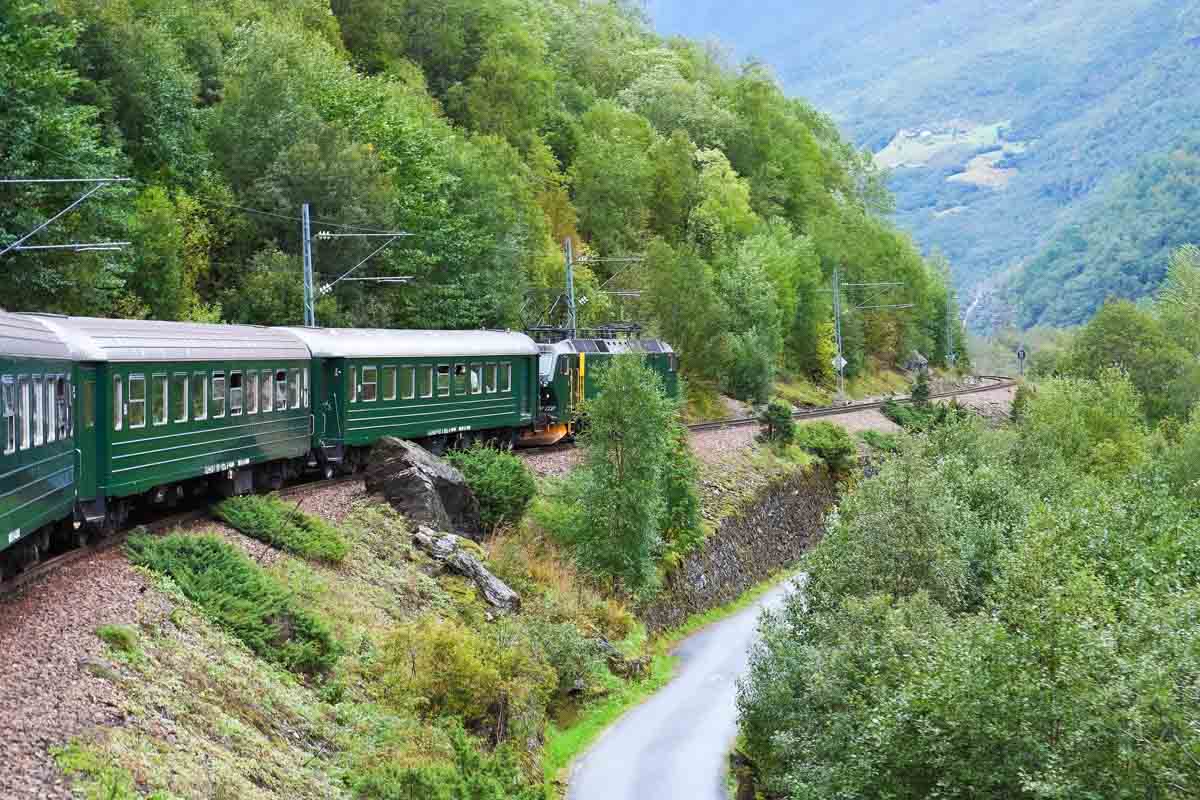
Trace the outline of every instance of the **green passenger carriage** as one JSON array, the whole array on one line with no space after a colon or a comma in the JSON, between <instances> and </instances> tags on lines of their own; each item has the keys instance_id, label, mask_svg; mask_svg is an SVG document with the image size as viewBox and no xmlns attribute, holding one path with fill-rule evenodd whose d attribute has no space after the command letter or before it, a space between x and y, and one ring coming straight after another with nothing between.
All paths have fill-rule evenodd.
<instances>
[{"instance_id":1,"label":"green passenger carriage","mask_svg":"<svg viewBox=\"0 0 1200 800\"><path fill-rule=\"evenodd\" d=\"M70 533L69 523L75 500L76 452L69 399L71 395L72 366L68 349L40 321L0 311L0 578L36 560L52 546L52 534Z\"/></svg>"},{"instance_id":2,"label":"green passenger carriage","mask_svg":"<svg viewBox=\"0 0 1200 800\"><path fill-rule=\"evenodd\" d=\"M306 343L313 357L314 417L314 447L329 473L337 465L346 470L362 464L373 443L386 436L417 440L436 452L480 440L506 444L516 441L519 431L532 426L538 390L537 345L522 333L495 331L408 331L292 328L287 331Z\"/></svg>"},{"instance_id":3,"label":"green passenger carriage","mask_svg":"<svg viewBox=\"0 0 1200 800\"><path fill-rule=\"evenodd\" d=\"M144 496L155 502L173 502L188 491L207 491L213 483L226 494L275 487L304 468L310 447L311 421L309 406L310 356L304 344L286 331L258 327L40 316L36 318L66 344L75 363L81 471L77 489L80 514L89 523L110 528L123 524L134 499Z\"/></svg>"}]
</instances>

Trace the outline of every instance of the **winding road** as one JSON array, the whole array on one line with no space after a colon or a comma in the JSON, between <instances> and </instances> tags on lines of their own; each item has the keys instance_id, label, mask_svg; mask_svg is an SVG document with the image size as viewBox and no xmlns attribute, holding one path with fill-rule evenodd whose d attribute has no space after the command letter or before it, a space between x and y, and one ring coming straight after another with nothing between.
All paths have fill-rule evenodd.
<instances>
[{"instance_id":1,"label":"winding road","mask_svg":"<svg viewBox=\"0 0 1200 800\"><path fill-rule=\"evenodd\" d=\"M756 637L758 615L764 607L778 607L794 586L794 580L788 580L768 592L750 607L687 638L674 651L680 660L676 678L607 731L575 765L570 781L568 800L727 800L726 781L728 755L737 734L736 681L748 666L748 653Z\"/></svg>"}]
</instances>

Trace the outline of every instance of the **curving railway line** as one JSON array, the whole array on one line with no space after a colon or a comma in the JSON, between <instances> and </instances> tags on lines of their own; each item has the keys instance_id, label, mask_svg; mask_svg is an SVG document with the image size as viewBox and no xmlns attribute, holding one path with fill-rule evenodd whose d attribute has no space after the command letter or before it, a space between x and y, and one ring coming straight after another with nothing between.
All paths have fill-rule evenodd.
<instances>
[{"instance_id":1,"label":"curving railway line","mask_svg":"<svg viewBox=\"0 0 1200 800\"><path fill-rule=\"evenodd\" d=\"M159 532L210 517L210 506L205 501L201 507L165 515L147 509L145 518L131 521L135 523L93 543L78 547L46 559L0 584L0 598L10 595L48 575L63 566L107 550L122 543L132 530ZM793 415L796 420L805 420L832 417L881 408L887 401L872 401L798 411ZM989 382L981 386L933 394L930 399L946 399L991 391L1015 386L1017 382L1005 376L977 376L980 380ZM354 476L322 480L313 480L283 488L279 493L282 498L298 498L315 489L360 479ZM693 424L688 426L692 433L761 424L757 417L739 417ZM573 448L574 444L564 443L541 448L528 448L520 452L531 455ZM911 402L910 398L895 398L896 402Z\"/></svg>"}]
</instances>

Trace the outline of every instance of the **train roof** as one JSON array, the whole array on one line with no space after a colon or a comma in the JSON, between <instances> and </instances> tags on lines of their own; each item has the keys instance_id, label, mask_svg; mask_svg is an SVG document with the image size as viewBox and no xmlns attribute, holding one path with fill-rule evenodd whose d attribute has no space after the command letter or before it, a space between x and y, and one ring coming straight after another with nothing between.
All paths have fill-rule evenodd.
<instances>
[{"instance_id":1,"label":"train roof","mask_svg":"<svg viewBox=\"0 0 1200 800\"><path fill-rule=\"evenodd\" d=\"M306 344L285 330L253 326L91 318L44 315L19 315L23 319L43 325L51 331L65 344L74 360L85 362L194 362L238 359L247 360L308 360L310 355Z\"/></svg>"},{"instance_id":2,"label":"train roof","mask_svg":"<svg viewBox=\"0 0 1200 800\"><path fill-rule=\"evenodd\" d=\"M339 358L436 358L510 356L537 356L538 348L532 339L523 333L504 331L385 330L353 329L288 328L284 329L307 344L314 357Z\"/></svg>"},{"instance_id":3,"label":"train roof","mask_svg":"<svg viewBox=\"0 0 1200 800\"><path fill-rule=\"evenodd\" d=\"M67 344L39 320L22 315L0 311L0 355L7 356L51 359L56 360L71 360L71 354Z\"/></svg>"}]
</instances>

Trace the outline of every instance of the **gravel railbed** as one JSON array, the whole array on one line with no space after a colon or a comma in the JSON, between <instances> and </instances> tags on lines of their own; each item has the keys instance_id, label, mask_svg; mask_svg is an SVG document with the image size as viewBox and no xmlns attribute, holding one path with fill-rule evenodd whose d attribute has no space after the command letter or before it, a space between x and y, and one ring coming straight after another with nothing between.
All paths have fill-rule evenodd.
<instances>
[{"instance_id":1,"label":"gravel railbed","mask_svg":"<svg viewBox=\"0 0 1200 800\"><path fill-rule=\"evenodd\" d=\"M116 548L65 566L0 604L0 663L6 673L0 683L0 726L5 744L0 762L0 798L72 798L66 779L58 769L49 750L97 726L120 725L124 719L118 696L109 682L97 676L109 663L95 629L104 624L138 624L142 602L147 584Z\"/></svg>"}]
</instances>

